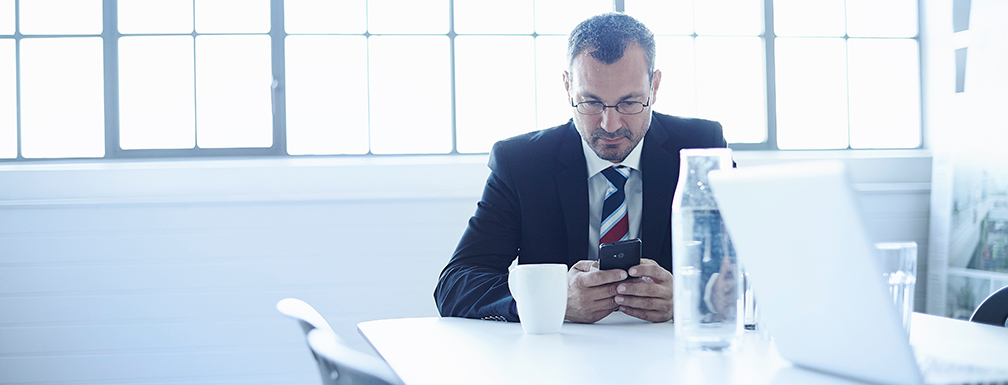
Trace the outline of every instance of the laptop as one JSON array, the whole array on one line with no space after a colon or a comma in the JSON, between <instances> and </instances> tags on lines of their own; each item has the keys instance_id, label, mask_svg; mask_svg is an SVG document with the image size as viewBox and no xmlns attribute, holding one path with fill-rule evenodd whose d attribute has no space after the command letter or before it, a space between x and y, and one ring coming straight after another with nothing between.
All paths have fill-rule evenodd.
<instances>
[{"instance_id":1,"label":"laptop","mask_svg":"<svg viewBox=\"0 0 1008 385\"><path fill-rule=\"evenodd\" d=\"M890 384L918 384L938 378L949 381L947 374L928 375L921 370L900 317L880 273L871 242L864 229L844 166L839 160L711 171L709 180L734 247L753 281L753 290L757 293L761 322L772 335L779 354L797 366L861 381ZM955 383L1008 381L1008 373L1001 371L995 373L968 371L969 378L951 379Z\"/></svg>"}]
</instances>

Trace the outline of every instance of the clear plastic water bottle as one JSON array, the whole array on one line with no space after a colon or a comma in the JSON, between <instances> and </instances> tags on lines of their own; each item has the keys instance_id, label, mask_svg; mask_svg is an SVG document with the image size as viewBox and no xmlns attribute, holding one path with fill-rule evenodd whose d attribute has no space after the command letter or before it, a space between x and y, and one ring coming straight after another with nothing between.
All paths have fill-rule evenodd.
<instances>
[{"instance_id":1,"label":"clear plastic water bottle","mask_svg":"<svg viewBox=\"0 0 1008 385\"><path fill-rule=\"evenodd\" d=\"M681 160L679 178L672 205L672 217L674 322L676 339L690 349L721 350L731 348L743 329L743 280L739 263L724 225L713 193L707 181L707 173L712 170L732 167L731 150L726 148L710 149L683 149L680 153Z\"/></svg>"}]
</instances>

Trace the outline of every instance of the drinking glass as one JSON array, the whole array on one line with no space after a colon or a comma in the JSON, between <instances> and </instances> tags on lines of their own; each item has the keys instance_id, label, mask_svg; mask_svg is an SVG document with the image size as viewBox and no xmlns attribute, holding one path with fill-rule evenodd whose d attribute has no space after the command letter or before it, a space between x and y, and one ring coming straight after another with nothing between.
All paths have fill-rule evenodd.
<instances>
[{"instance_id":1,"label":"drinking glass","mask_svg":"<svg viewBox=\"0 0 1008 385\"><path fill-rule=\"evenodd\" d=\"M914 295L916 279L917 255L917 244L913 242L884 242L875 244L875 252L879 259L883 277L886 281L894 302L901 316L904 329L909 333L911 316L914 306Z\"/></svg>"}]
</instances>

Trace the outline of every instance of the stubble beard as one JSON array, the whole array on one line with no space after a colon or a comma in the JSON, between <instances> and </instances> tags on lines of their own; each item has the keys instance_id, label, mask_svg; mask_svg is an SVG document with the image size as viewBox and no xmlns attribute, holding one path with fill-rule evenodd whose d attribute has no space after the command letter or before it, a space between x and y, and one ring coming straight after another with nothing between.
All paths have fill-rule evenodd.
<instances>
[{"instance_id":1,"label":"stubble beard","mask_svg":"<svg viewBox=\"0 0 1008 385\"><path fill-rule=\"evenodd\" d=\"M636 146L639 142L639 137L636 141L631 131L625 128L621 128L616 131L611 133L601 128L597 128L592 132L589 143L591 147L599 158L612 162L622 162ZM603 144L600 139L615 139L617 138L625 138L629 141L630 145L624 148L620 147L622 143L614 145Z\"/></svg>"}]
</instances>

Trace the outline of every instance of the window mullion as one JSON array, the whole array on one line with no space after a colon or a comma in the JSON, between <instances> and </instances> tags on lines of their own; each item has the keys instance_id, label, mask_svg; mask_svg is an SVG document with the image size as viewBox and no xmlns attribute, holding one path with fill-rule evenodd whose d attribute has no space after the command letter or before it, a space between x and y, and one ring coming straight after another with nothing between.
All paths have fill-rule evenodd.
<instances>
[{"instance_id":1,"label":"window mullion","mask_svg":"<svg viewBox=\"0 0 1008 385\"><path fill-rule=\"evenodd\" d=\"M284 23L284 0L271 0L271 29L269 34L271 41L271 56L273 80L271 92L272 102L273 136L273 153L277 155L287 155L286 136L286 119L285 74L285 39L286 35Z\"/></svg>"},{"instance_id":2,"label":"window mullion","mask_svg":"<svg viewBox=\"0 0 1008 385\"><path fill-rule=\"evenodd\" d=\"M764 31L763 36L765 52L766 100L767 116L767 135L765 147L766 150L778 150L776 125L777 121L776 116L776 84L775 61L775 40L776 36L774 31L773 0L764 0Z\"/></svg>"},{"instance_id":3,"label":"window mullion","mask_svg":"<svg viewBox=\"0 0 1008 385\"><path fill-rule=\"evenodd\" d=\"M449 43L449 61L450 100L451 126L451 141L450 154L458 154L458 129L457 106L456 73L456 39L457 35L455 31L454 12L454 0L449 0L448 9L448 13L449 29L448 33Z\"/></svg>"},{"instance_id":4,"label":"window mullion","mask_svg":"<svg viewBox=\"0 0 1008 385\"><path fill-rule=\"evenodd\" d=\"M14 28L15 52L14 56L15 62L15 98L16 104L15 115L16 147L15 160L24 160L22 153L22 113L21 90L21 43L22 37L20 31L20 5L18 1L14 1L14 6Z\"/></svg>"},{"instance_id":5,"label":"window mullion","mask_svg":"<svg viewBox=\"0 0 1008 385\"><path fill-rule=\"evenodd\" d=\"M103 30L101 34L103 43L104 71L104 111L105 133L105 151L104 158L118 158L122 152L119 142L120 136L119 105L119 95L118 42L120 35L118 31L118 0L103 0Z\"/></svg>"}]
</instances>

